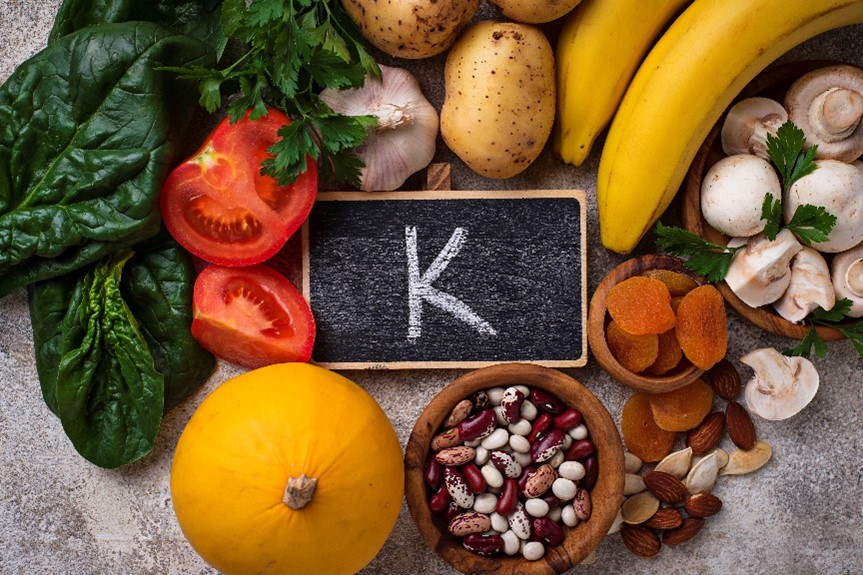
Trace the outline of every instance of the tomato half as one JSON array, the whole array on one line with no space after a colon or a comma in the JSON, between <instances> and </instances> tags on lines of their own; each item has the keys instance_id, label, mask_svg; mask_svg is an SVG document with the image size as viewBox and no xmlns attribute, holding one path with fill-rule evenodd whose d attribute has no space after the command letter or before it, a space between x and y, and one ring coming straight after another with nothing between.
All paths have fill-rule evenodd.
<instances>
[{"instance_id":1,"label":"tomato half","mask_svg":"<svg viewBox=\"0 0 863 575\"><path fill-rule=\"evenodd\" d=\"M202 346L218 357L245 367L254 368L275 363L296 361L305 362L310 360L316 332L313 314L307 302L299 291L286 277L264 264L246 267L227 267L209 264L197 277L193 292L193 319L191 327L192 334Z\"/></svg>"},{"instance_id":2,"label":"tomato half","mask_svg":"<svg viewBox=\"0 0 863 575\"><path fill-rule=\"evenodd\" d=\"M170 173L160 194L160 207L165 225L173 237L191 253L209 262L224 265L244 266L262 262L276 253L305 220L312 208L317 192L317 164L308 158L308 169L291 185L280 187L275 178L260 174L262 160L271 156L266 150L280 139L277 130L291 120L277 110L268 108L268 115L252 121L249 113L232 125L226 117L206 139L199 150Z\"/></svg>"}]
</instances>

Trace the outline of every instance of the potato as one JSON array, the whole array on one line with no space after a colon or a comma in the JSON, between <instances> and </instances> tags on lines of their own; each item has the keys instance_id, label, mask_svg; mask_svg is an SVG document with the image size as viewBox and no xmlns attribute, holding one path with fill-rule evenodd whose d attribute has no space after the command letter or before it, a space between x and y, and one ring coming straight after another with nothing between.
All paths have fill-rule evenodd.
<instances>
[{"instance_id":1,"label":"potato","mask_svg":"<svg viewBox=\"0 0 863 575\"><path fill-rule=\"evenodd\" d=\"M551 22L565 15L579 5L582 0L490 0L490 4L498 9L504 16L518 22L535 24Z\"/></svg>"},{"instance_id":2,"label":"potato","mask_svg":"<svg viewBox=\"0 0 863 575\"><path fill-rule=\"evenodd\" d=\"M445 66L445 97L441 113L441 133L447 146L478 174L491 178L502 179L511 177L523 171L538 157L550 135L555 115L555 76L553 51L544 34L534 26L510 22L482 21L466 29L448 54Z\"/></svg>"},{"instance_id":3,"label":"potato","mask_svg":"<svg viewBox=\"0 0 863 575\"><path fill-rule=\"evenodd\" d=\"M355 22L363 35L371 44L390 55L408 59L422 59L442 53L452 45L458 34L478 10L479 0L342 0L343 8Z\"/></svg>"}]
</instances>

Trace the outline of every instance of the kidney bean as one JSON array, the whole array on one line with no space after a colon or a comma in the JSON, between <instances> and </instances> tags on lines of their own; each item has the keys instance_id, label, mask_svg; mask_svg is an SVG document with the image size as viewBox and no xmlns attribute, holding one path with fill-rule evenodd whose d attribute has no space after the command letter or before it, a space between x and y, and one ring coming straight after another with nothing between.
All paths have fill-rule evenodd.
<instances>
[{"instance_id":1,"label":"kidney bean","mask_svg":"<svg viewBox=\"0 0 863 575\"><path fill-rule=\"evenodd\" d=\"M430 446L433 451L439 451L443 449L460 445L463 441L459 434L459 429L455 427L446 430L435 436L432 440Z\"/></svg>"},{"instance_id":2,"label":"kidney bean","mask_svg":"<svg viewBox=\"0 0 863 575\"><path fill-rule=\"evenodd\" d=\"M484 409L475 415L461 421L456 428L462 441L470 441L483 438L493 432L495 428L495 416L492 409Z\"/></svg>"},{"instance_id":3,"label":"kidney bean","mask_svg":"<svg viewBox=\"0 0 863 575\"><path fill-rule=\"evenodd\" d=\"M452 500L446 486L441 486L432 496L429 501L429 506L432 511L436 513L442 513L447 510Z\"/></svg>"},{"instance_id":4,"label":"kidney bean","mask_svg":"<svg viewBox=\"0 0 863 575\"><path fill-rule=\"evenodd\" d=\"M486 408L491 404L489 396L487 392L483 390L479 390L472 395L471 401L476 411L482 410Z\"/></svg>"},{"instance_id":5,"label":"kidney bean","mask_svg":"<svg viewBox=\"0 0 863 575\"><path fill-rule=\"evenodd\" d=\"M444 466L433 457L427 459L424 471L424 477L428 485L433 489L437 489L441 486L443 479L443 470Z\"/></svg>"},{"instance_id":6,"label":"kidney bean","mask_svg":"<svg viewBox=\"0 0 863 575\"><path fill-rule=\"evenodd\" d=\"M506 424L511 424L520 418L520 414L521 406L525 398L524 394L515 387L509 387L504 392L500 405L502 409L503 417Z\"/></svg>"},{"instance_id":7,"label":"kidney bean","mask_svg":"<svg viewBox=\"0 0 863 575\"><path fill-rule=\"evenodd\" d=\"M474 494L469 487L464 477L458 468L449 467L445 467L444 472L444 483L454 503L463 508L472 508L474 501Z\"/></svg>"},{"instance_id":8,"label":"kidney bean","mask_svg":"<svg viewBox=\"0 0 863 575\"><path fill-rule=\"evenodd\" d=\"M520 476L522 472L522 466L511 453L503 451L495 451L490 454L490 460L495 467L507 477L512 478L516 478Z\"/></svg>"},{"instance_id":9,"label":"kidney bean","mask_svg":"<svg viewBox=\"0 0 863 575\"><path fill-rule=\"evenodd\" d=\"M561 503L560 499L552 492L548 492L542 496L542 499L548 504L551 509L557 506Z\"/></svg>"},{"instance_id":10,"label":"kidney bean","mask_svg":"<svg viewBox=\"0 0 863 575\"><path fill-rule=\"evenodd\" d=\"M562 447L564 440L564 434L560 429L553 428L531 445L530 453L532 461L537 462L543 462L549 459Z\"/></svg>"},{"instance_id":11,"label":"kidney bean","mask_svg":"<svg viewBox=\"0 0 863 575\"><path fill-rule=\"evenodd\" d=\"M444 428L450 428L455 426L469 415L473 408L473 405L471 401L467 399L463 399L456 404L443 424Z\"/></svg>"},{"instance_id":12,"label":"kidney bean","mask_svg":"<svg viewBox=\"0 0 863 575\"><path fill-rule=\"evenodd\" d=\"M594 454L595 452L595 444L589 439L583 439L572 442L574 443L565 451L565 459L568 461L578 461Z\"/></svg>"},{"instance_id":13,"label":"kidney bean","mask_svg":"<svg viewBox=\"0 0 863 575\"><path fill-rule=\"evenodd\" d=\"M561 400L554 395L540 388L534 387L530 392L530 400L540 409L555 415L562 413L565 409L565 406Z\"/></svg>"},{"instance_id":14,"label":"kidney bean","mask_svg":"<svg viewBox=\"0 0 863 575\"><path fill-rule=\"evenodd\" d=\"M547 413L543 413L534 420L532 424L530 433L527 437L528 441L532 444L548 430L552 423L552 416Z\"/></svg>"},{"instance_id":15,"label":"kidney bean","mask_svg":"<svg viewBox=\"0 0 863 575\"><path fill-rule=\"evenodd\" d=\"M553 419L553 426L564 431L574 428L581 424L582 420L582 414L578 411L572 408L568 408L559 415L555 416Z\"/></svg>"},{"instance_id":16,"label":"kidney bean","mask_svg":"<svg viewBox=\"0 0 863 575\"><path fill-rule=\"evenodd\" d=\"M584 521L590 518L592 511L592 504L589 492L583 488L579 488L572 503L574 511L578 519Z\"/></svg>"},{"instance_id":17,"label":"kidney bean","mask_svg":"<svg viewBox=\"0 0 863 575\"><path fill-rule=\"evenodd\" d=\"M461 466L460 469L465 480L471 492L476 495L485 491L486 487L486 480L481 471L474 463L468 463Z\"/></svg>"},{"instance_id":18,"label":"kidney bean","mask_svg":"<svg viewBox=\"0 0 863 575\"><path fill-rule=\"evenodd\" d=\"M485 535L481 534L470 534L462 539L463 546L467 549L477 554L486 556L498 554L504 550L504 542L500 535L494 534Z\"/></svg>"},{"instance_id":19,"label":"kidney bean","mask_svg":"<svg viewBox=\"0 0 863 575\"><path fill-rule=\"evenodd\" d=\"M529 465L527 466L523 466L521 475L518 479L519 492L523 492L527 483L528 479L536 472L538 466L534 465Z\"/></svg>"},{"instance_id":20,"label":"kidney bean","mask_svg":"<svg viewBox=\"0 0 863 575\"><path fill-rule=\"evenodd\" d=\"M521 540L528 540L531 535L531 526L530 519L524 508L523 503L518 503L515 510L508 516L508 521L511 529Z\"/></svg>"},{"instance_id":21,"label":"kidney bean","mask_svg":"<svg viewBox=\"0 0 863 575\"><path fill-rule=\"evenodd\" d=\"M533 519L532 524L532 529L534 536L544 541L550 546L556 546L563 542L564 538L564 533L560 526L554 521L547 517L538 517Z\"/></svg>"},{"instance_id":22,"label":"kidney bean","mask_svg":"<svg viewBox=\"0 0 863 575\"><path fill-rule=\"evenodd\" d=\"M463 537L472 534L486 532L491 526L491 522L489 516L485 514L477 512L464 512L451 519L448 524L448 529L450 533L458 537Z\"/></svg>"},{"instance_id":23,"label":"kidney bean","mask_svg":"<svg viewBox=\"0 0 863 575\"><path fill-rule=\"evenodd\" d=\"M434 455L434 459L445 466L457 466L462 465L474 459L476 453L474 448L465 446L456 446L442 449Z\"/></svg>"},{"instance_id":24,"label":"kidney bean","mask_svg":"<svg viewBox=\"0 0 863 575\"><path fill-rule=\"evenodd\" d=\"M496 512L505 517L514 511L518 502L518 491L519 493L518 482L514 479L506 479L496 505Z\"/></svg>"},{"instance_id":25,"label":"kidney bean","mask_svg":"<svg viewBox=\"0 0 863 575\"><path fill-rule=\"evenodd\" d=\"M444 517L447 522L451 521L455 517L460 514L466 511L455 503L455 502L451 502L444 513Z\"/></svg>"},{"instance_id":26,"label":"kidney bean","mask_svg":"<svg viewBox=\"0 0 863 575\"><path fill-rule=\"evenodd\" d=\"M528 478L524 485L523 494L528 498L536 498L540 497L550 489L556 477L556 471L548 464L543 464Z\"/></svg>"},{"instance_id":27,"label":"kidney bean","mask_svg":"<svg viewBox=\"0 0 863 575\"><path fill-rule=\"evenodd\" d=\"M598 464L598 459L594 456L590 456L583 461L582 463L585 469L585 475L581 480L579 484L583 489L590 490L595 486L598 476L599 469Z\"/></svg>"}]
</instances>

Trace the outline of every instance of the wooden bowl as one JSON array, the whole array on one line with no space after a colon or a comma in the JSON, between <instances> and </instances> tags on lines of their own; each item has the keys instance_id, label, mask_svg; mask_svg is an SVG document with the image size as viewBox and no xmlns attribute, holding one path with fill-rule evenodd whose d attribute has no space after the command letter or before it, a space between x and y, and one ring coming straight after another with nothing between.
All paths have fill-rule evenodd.
<instances>
[{"instance_id":1,"label":"wooden bowl","mask_svg":"<svg viewBox=\"0 0 863 575\"><path fill-rule=\"evenodd\" d=\"M725 113L721 120L714 126L697 153L689 169L684 183L682 213L683 226L689 231L711 242L724 245L731 239L709 225L702 216L700 205L700 193L703 177L708 169L725 156L719 136ZM800 76L812 70L840 63L833 61L820 60L795 62L769 68L753 80L741 93L735 101L754 96L769 97L781 102L789 86ZM749 306L734 294L724 281L716 284L728 304L738 313L751 323L773 334L800 340L810 331L808 325L795 324L778 315L771 305L754 308ZM840 332L829 327L817 326L817 331L824 341L833 341L845 338Z\"/></svg>"},{"instance_id":2,"label":"wooden bowl","mask_svg":"<svg viewBox=\"0 0 863 575\"><path fill-rule=\"evenodd\" d=\"M652 269L665 269L685 274L693 279L699 285L704 283L704 279L684 267L682 259L664 255L645 255L627 260L609 272L600 283L594 292L590 302L587 329L589 345L594 357L600 365L612 378L633 389L650 393L660 393L677 389L691 383L701 376L704 372L683 358L678 366L665 375L655 375L633 372L622 366L612 354L607 344L606 329L611 319L607 312L606 301L609 290L618 283L631 277L641 275Z\"/></svg>"},{"instance_id":3,"label":"wooden bowl","mask_svg":"<svg viewBox=\"0 0 863 575\"><path fill-rule=\"evenodd\" d=\"M405 457L406 473L405 483L407 504L417 528L430 547L454 568L464 574L473 575L494 573L498 575L550 575L567 571L587 557L602 541L616 516L623 493L624 464L622 443L614 422L605 407L589 390L576 380L555 369L529 364L507 363L474 370L456 379L435 396L417 420L407 444ZM439 431L442 423L456 403L477 391L494 387L506 387L521 384L548 390L571 407L580 411L596 448L599 467L598 480L591 491L592 513L589 520L581 522L574 528L564 527L565 539L561 545L548 548L542 559L529 561L519 556L481 556L467 550L448 531L442 517L432 513L427 505L431 493L424 480L424 468L431 440Z\"/></svg>"}]
</instances>

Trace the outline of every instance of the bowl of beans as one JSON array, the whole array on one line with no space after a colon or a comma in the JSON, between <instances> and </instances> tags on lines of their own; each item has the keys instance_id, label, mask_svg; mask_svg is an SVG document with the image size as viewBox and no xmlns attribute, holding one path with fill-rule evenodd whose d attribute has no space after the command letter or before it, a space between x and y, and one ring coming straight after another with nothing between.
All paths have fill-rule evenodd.
<instances>
[{"instance_id":1,"label":"bowl of beans","mask_svg":"<svg viewBox=\"0 0 863 575\"><path fill-rule=\"evenodd\" d=\"M623 494L623 450L619 433L607 409L584 385L560 371L532 364L506 363L474 370L453 381L433 398L416 422L406 447L406 500L414 522L429 546L454 568L465 574L494 573L503 575L563 573L584 560L597 548L613 522Z\"/></svg>"}]
</instances>

